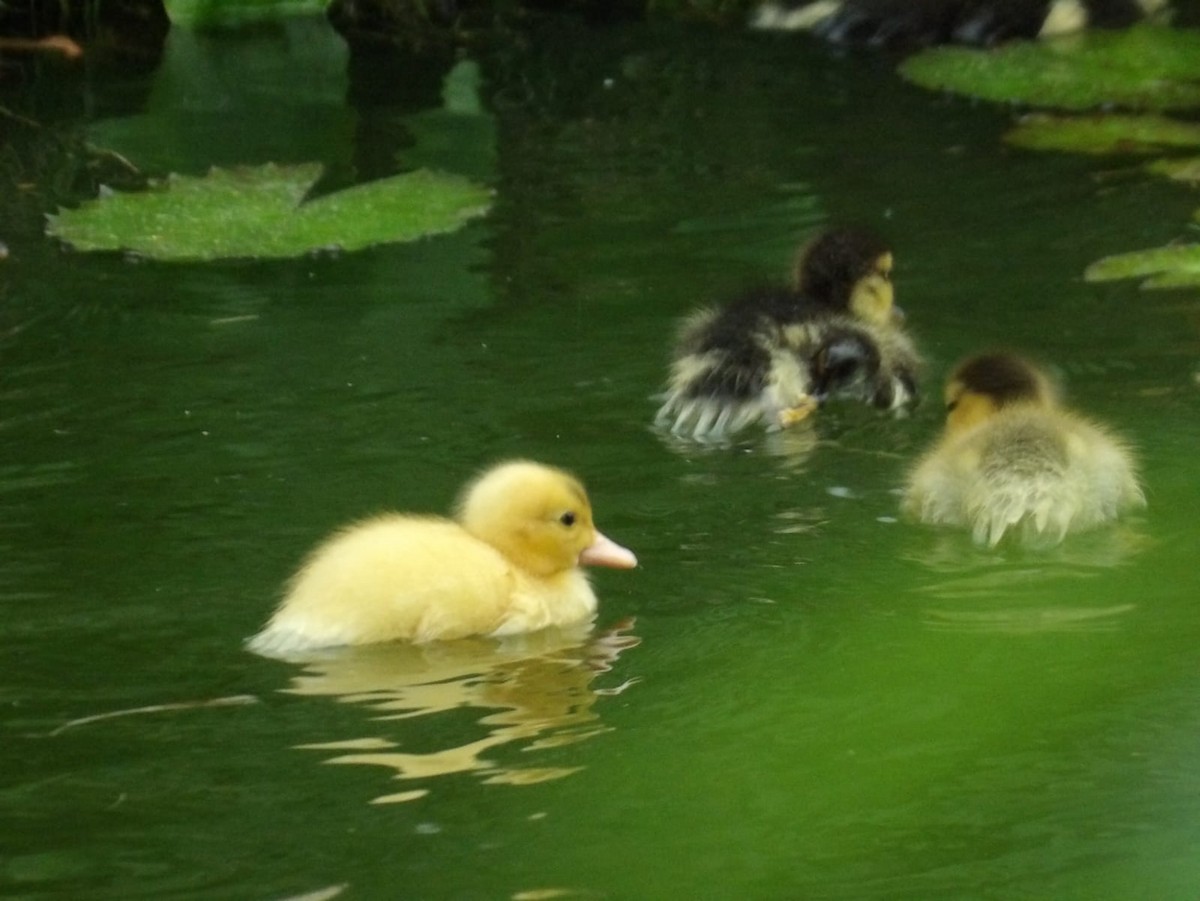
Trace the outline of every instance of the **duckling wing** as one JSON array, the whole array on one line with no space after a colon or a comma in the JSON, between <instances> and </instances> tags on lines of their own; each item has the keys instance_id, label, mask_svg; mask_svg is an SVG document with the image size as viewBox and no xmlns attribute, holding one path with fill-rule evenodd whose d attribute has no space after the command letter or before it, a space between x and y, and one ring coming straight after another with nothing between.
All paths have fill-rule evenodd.
<instances>
[{"instance_id":1,"label":"duckling wing","mask_svg":"<svg viewBox=\"0 0 1200 901\"><path fill-rule=\"evenodd\" d=\"M811 402L812 378L807 362L808 353L797 352L795 326L785 325L788 315L801 316L802 299L784 292L749 296L728 307L704 310L684 321L663 402L656 416L656 423L680 436L719 441L757 422L777 428L782 414Z\"/></svg>"},{"instance_id":2,"label":"duckling wing","mask_svg":"<svg viewBox=\"0 0 1200 901\"><path fill-rule=\"evenodd\" d=\"M962 443L943 440L920 459L907 476L901 508L906 514L926 523L937 525L962 526L968 523L965 498L970 484L971 474L977 465L978 452L972 448L958 446Z\"/></svg>"},{"instance_id":3,"label":"duckling wing","mask_svg":"<svg viewBox=\"0 0 1200 901\"><path fill-rule=\"evenodd\" d=\"M1085 512L1089 525L1114 519L1127 510L1146 505L1146 500L1138 475L1133 453L1125 443L1101 426L1075 415L1062 414L1072 468L1078 471L1086 481L1086 495L1088 502Z\"/></svg>"},{"instance_id":4,"label":"duckling wing","mask_svg":"<svg viewBox=\"0 0 1200 901\"><path fill-rule=\"evenodd\" d=\"M312 648L403 640L419 642L491 633L501 623L517 583L510 564L493 548L475 539L451 521L387 515L350 527L319 547L293 579L286 596L265 629L251 640L250 649L273 656Z\"/></svg>"}]
</instances>

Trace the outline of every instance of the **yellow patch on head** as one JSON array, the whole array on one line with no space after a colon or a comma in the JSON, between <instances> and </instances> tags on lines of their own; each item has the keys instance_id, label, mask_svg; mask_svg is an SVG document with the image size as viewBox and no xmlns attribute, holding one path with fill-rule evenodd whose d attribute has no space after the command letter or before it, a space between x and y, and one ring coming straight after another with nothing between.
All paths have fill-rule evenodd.
<instances>
[{"instance_id":1,"label":"yellow patch on head","mask_svg":"<svg viewBox=\"0 0 1200 901\"><path fill-rule=\"evenodd\" d=\"M1001 409L1020 404L1050 408L1056 405L1056 393L1051 382L1036 366L1023 358L1007 352L992 352L973 356L960 363L948 379L945 391L948 430L955 431L968 428L993 415Z\"/></svg>"},{"instance_id":2,"label":"yellow patch on head","mask_svg":"<svg viewBox=\"0 0 1200 901\"><path fill-rule=\"evenodd\" d=\"M875 325L884 326L897 324L897 312L894 306L894 289L891 279L894 262L891 252L886 252L877 258L870 272L856 282L851 292L850 301L850 311L855 317Z\"/></svg>"},{"instance_id":3,"label":"yellow patch on head","mask_svg":"<svg viewBox=\"0 0 1200 901\"><path fill-rule=\"evenodd\" d=\"M874 268L876 272L890 281L894 265L894 258L892 252L885 252L876 260Z\"/></svg>"},{"instance_id":4,"label":"yellow patch on head","mask_svg":"<svg viewBox=\"0 0 1200 901\"><path fill-rule=\"evenodd\" d=\"M946 429L950 434L960 433L981 423L993 416L999 410L999 406L993 398L988 395L968 390L959 381L950 381L945 390L945 398L947 414Z\"/></svg>"}]
</instances>

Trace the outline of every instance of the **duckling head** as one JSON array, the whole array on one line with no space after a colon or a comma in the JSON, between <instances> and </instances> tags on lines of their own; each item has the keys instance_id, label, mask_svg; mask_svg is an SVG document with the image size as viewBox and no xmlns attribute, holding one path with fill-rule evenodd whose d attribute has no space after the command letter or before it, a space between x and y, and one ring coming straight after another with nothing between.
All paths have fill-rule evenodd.
<instances>
[{"instance_id":1,"label":"duckling head","mask_svg":"<svg viewBox=\"0 0 1200 901\"><path fill-rule=\"evenodd\" d=\"M878 347L859 331L847 329L832 329L813 357L814 395L822 400L832 397L854 397L870 402L873 397L873 385L880 367L880 356Z\"/></svg>"},{"instance_id":2,"label":"duckling head","mask_svg":"<svg viewBox=\"0 0 1200 901\"><path fill-rule=\"evenodd\" d=\"M458 506L458 519L465 529L477 538L493 546L518 566L537 576L549 577L584 564L632 569L638 563L632 552L609 539L595 528L591 506L585 489L577 479L565 471L531 461L510 461L493 467L468 486Z\"/></svg>"},{"instance_id":3,"label":"duckling head","mask_svg":"<svg viewBox=\"0 0 1200 901\"><path fill-rule=\"evenodd\" d=\"M903 314L894 303L894 290L892 282L893 254L887 243L874 232L857 228L836 228L823 231L802 248L798 255L793 275L795 287L804 295L839 312L846 312L864 321L881 326L892 326L902 324Z\"/></svg>"},{"instance_id":4,"label":"duckling head","mask_svg":"<svg viewBox=\"0 0 1200 901\"><path fill-rule=\"evenodd\" d=\"M990 418L1003 408L1021 403L1052 407L1058 399L1050 380L1032 363L1014 354L1003 352L996 352L972 356L959 364L948 379L944 392L947 414L946 430L951 433L962 432Z\"/></svg>"}]
</instances>

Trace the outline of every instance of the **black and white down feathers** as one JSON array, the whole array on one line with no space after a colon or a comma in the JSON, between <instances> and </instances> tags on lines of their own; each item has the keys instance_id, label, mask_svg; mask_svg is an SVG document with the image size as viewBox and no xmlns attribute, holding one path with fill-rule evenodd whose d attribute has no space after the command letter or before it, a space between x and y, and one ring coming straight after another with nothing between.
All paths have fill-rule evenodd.
<instances>
[{"instance_id":1,"label":"black and white down feathers","mask_svg":"<svg viewBox=\"0 0 1200 901\"><path fill-rule=\"evenodd\" d=\"M761 29L808 31L832 43L892 46L914 46L945 43L957 43L986 46L1013 39L1045 38L1078 32L1088 28L1113 28L1129 26L1145 19L1163 20L1171 16L1171 0L770 0L758 7L750 24Z\"/></svg>"},{"instance_id":2,"label":"black and white down feathers","mask_svg":"<svg viewBox=\"0 0 1200 901\"><path fill-rule=\"evenodd\" d=\"M804 418L818 405L831 398L853 398L886 410L900 410L916 402L919 356L910 339L897 327L872 324L793 290L781 287L754 290L726 305L700 310L682 323L663 401L656 417L657 424L675 434L701 440L721 440L753 424L776 430Z\"/></svg>"}]
</instances>

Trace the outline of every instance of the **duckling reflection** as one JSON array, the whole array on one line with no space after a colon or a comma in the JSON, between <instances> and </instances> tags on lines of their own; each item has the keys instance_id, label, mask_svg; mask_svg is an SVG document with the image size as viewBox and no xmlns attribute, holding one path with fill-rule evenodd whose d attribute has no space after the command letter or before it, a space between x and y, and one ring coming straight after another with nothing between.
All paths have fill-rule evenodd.
<instances>
[{"instance_id":1,"label":"duckling reflection","mask_svg":"<svg viewBox=\"0 0 1200 901\"><path fill-rule=\"evenodd\" d=\"M1125 617L1136 609L1136 605L1127 603L1104 606L1073 607L1068 605L1040 605L1028 607L1014 606L988 610L973 609L969 610L933 609L925 612L925 625L936 631L991 633L1014 635L1024 635L1054 633L1088 633L1117 631L1125 621Z\"/></svg>"},{"instance_id":2,"label":"duckling reflection","mask_svg":"<svg viewBox=\"0 0 1200 901\"><path fill-rule=\"evenodd\" d=\"M822 444L822 436L814 419L808 418L787 428L771 429L764 435L752 439L746 435L735 440L722 440L710 439L699 441L692 437L676 434L666 429L656 428L652 430L657 438L667 450L686 458L723 454L735 447L775 458L784 469L801 470Z\"/></svg>"},{"instance_id":3,"label":"duckling reflection","mask_svg":"<svg viewBox=\"0 0 1200 901\"><path fill-rule=\"evenodd\" d=\"M944 533L931 542L922 541L904 556L926 571L913 593L921 599L920 622L934 631L986 633L1001 635L1110 632L1126 627L1138 605L1134 600L1106 597L1114 569L1127 563L1150 544L1150 539L1140 531L1123 523L1112 528L1092 530L1053 547L1012 545L993 548L976 545L968 534Z\"/></svg>"},{"instance_id":4,"label":"duckling reflection","mask_svg":"<svg viewBox=\"0 0 1200 901\"><path fill-rule=\"evenodd\" d=\"M582 741L607 731L594 707L598 698L623 692L634 680L613 686L595 687L595 679L610 671L620 654L640 642L626 622L602 634L589 636L585 628L557 629L503 639L471 638L420 645L400 644L344 648L292 659L305 664L285 693L330 698L369 709L378 725L371 736L300 745L308 749L342 752L327 762L343 764L365 764L391 768L399 781L419 780L456 773L473 773L492 784L530 784L571 775L579 767L542 767L510 764L512 747L531 752ZM410 751L415 734L397 722L452 713L473 708L486 713L451 746ZM402 802L425 796L427 786L373 798L373 803Z\"/></svg>"},{"instance_id":5,"label":"duckling reflection","mask_svg":"<svg viewBox=\"0 0 1200 901\"><path fill-rule=\"evenodd\" d=\"M1015 635L1054 633L1109 632L1121 629L1138 606L1131 602L1102 603L1094 598L1100 589L1090 589L1078 581L1098 578L1104 569L1084 565L1040 566L1019 562L956 575L928 586L921 592L934 600L922 612L923 624L936 631L970 632Z\"/></svg>"},{"instance_id":6,"label":"duckling reflection","mask_svg":"<svg viewBox=\"0 0 1200 901\"><path fill-rule=\"evenodd\" d=\"M784 429L808 418L821 402L838 396L857 399L884 409L900 411L915 403L919 356L901 326L902 316L894 304L891 251L881 238L865 230L840 228L823 231L799 253L791 285L752 290L722 306L699 310L682 322L663 403L655 417L657 427L694 441L719 442L758 422L770 430Z\"/></svg>"},{"instance_id":7,"label":"duckling reflection","mask_svg":"<svg viewBox=\"0 0 1200 901\"><path fill-rule=\"evenodd\" d=\"M943 439L921 459L909 475L903 505L907 513L927 523L968 527L977 543L995 547L1006 534L1017 535L1026 544L1052 546L1069 534L1111 523L1123 513L1145 504L1132 455L1123 443L1100 426L1061 408L1050 380L1029 362L1006 352L974 356L958 366L946 385L947 422Z\"/></svg>"}]
</instances>

